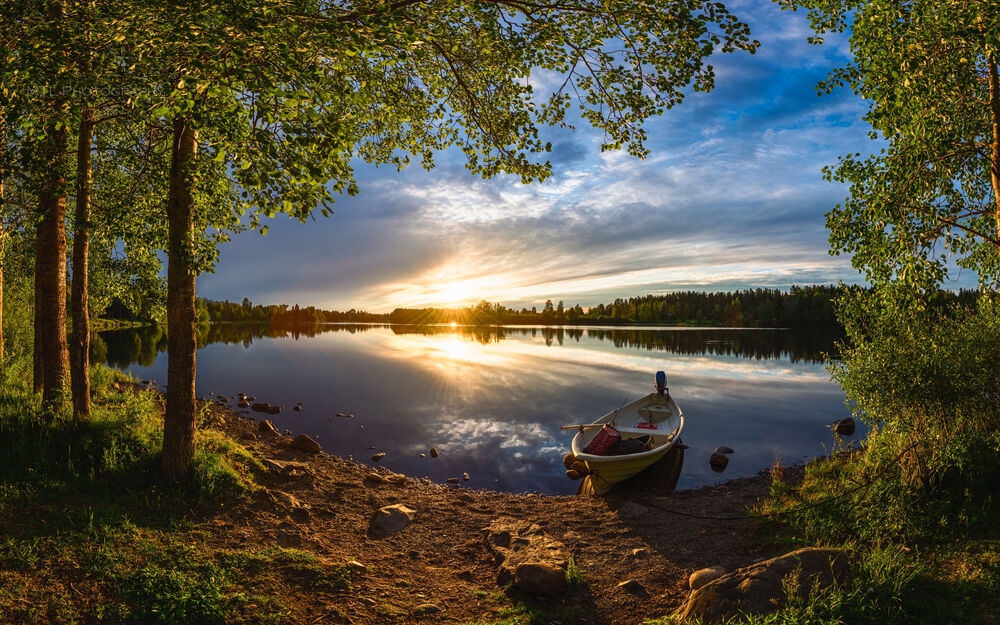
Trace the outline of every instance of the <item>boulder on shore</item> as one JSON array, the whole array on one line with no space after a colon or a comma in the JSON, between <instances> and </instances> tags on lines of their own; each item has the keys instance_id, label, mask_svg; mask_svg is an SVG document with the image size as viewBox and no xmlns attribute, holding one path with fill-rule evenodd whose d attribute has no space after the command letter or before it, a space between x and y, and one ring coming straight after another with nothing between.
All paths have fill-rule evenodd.
<instances>
[{"instance_id":1,"label":"boulder on shore","mask_svg":"<svg viewBox=\"0 0 1000 625\"><path fill-rule=\"evenodd\" d=\"M416 511L402 504L397 504L383 507L377 511L372 521L372 530L375 535L383 537L393 534L403 529L415 520L416 516Z\"/></svg>"},{"instance_id":2,"label":"boulder on shore","mask_svg":"<svg viewBox=\"0 0 1000 625\"><path fill-rule=\"evenodd\" d=\"M261 432L273 434L278 436L279 432L276 429L271 422L265 419L258 423L258 427Z\"/></svg>"},{"instance_id":3,"label":"boulder on shore","mask_svg":"<svg viewBox=\"0 0 1000 625\"><path fill-rule=\"evenodd\" d=\"M512 582L523 591L540 595L556 596L563 592L565 585L565 574L569 558L564 544L547 536L537 524L502 516L484 530L486 544L498 565L497 582L502 586Z\"/></svg>"},{"instance_id":4,"label":"boulder on shore","mask_svg":"<svg viewBox=\"0 0 1000 625\"><path fill-rule=\"evenodd\" d=\"M726 569L720 566L714 566L701 569L694 572L689 576L689 587L691 591L694 591L726 574Z\"/></svg>"},{"instance_id":5,"label":"boulder on shore","mask_svg":"<svg viewBox=\"0 0 1000 625\"><path fill-rule=\"evenodd\" d=\"M699 619L706 624L723 622L739 614L767 614L782 608L787 600L786 589L792 589L804 598L815 584L821 588L844 581L849 573L849 556L844 550L832 548L803 548L773 559L751 565L720 577L692 591L687 600L677 614L678 620Z\"/></svg>"},{"instance_id":6,"label":"boulder on shore","mask_svg":"<svg viewBox=\"0 0 1000 625\"><path fill-rule=\"evenodd\" d=\"M291 448L309 454L317 454L322 450L320 444L305 434L300 434L294 438L290 445Z\"/></svg>"}]
</instances>

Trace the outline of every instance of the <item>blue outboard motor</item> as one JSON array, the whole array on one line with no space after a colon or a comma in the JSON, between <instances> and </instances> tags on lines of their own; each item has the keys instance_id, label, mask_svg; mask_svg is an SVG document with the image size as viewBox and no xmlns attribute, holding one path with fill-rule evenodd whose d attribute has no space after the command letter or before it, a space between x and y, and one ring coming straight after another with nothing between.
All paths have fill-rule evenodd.
<instances>
[{"instance_id":1,"label":"blue outboard motor","mask_svg":"<svg viewBox=\"0 0 1000 625\"><path fill-rule=\"evenodd\" d=\"M655 375L655 381L657 393L658 395L663 396L667 392L666 381L666 376L664 371L657 371Z\"/></svg>"}]
</instances>

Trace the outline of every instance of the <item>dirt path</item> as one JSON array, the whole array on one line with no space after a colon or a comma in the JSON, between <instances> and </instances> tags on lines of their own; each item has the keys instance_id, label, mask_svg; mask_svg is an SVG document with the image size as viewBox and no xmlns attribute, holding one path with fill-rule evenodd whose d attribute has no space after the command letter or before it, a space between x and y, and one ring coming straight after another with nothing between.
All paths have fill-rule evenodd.
<instances>
[{"instance_id":1,"label":"dirt path","mask_svg":"<svg viewBox=\"0 0 1000 625\"><path fill-rule=\"evenodd\" d=\"M290 437L261 432L259 422L215 406L225 430L262 458L288 464L279 472L276 465L260 478L267 491L259 494L253 503L219 511L210 521L221 529L214 537L221 544L292 547L311 552L332 563L356 561L351 591L334 597L320 593L288 597L293 623L384 623L433 622L492 623L511 613L512 606L563 616L543 618L537 622L632 624L671 613L687 598L687 575L702 567L720 565L732 570L769 555L751 541L750 520L708 520L694 516L744 517L748 508L766 493L770 478L766 474L695 490L661 494L566 497L506 494L431 483L425 479L395 477L402 483L378 483L365 477L374 472L389 478L392 473L323 454L301 454L289 449ZM503 515L537 523L550 536L565 543L583 575L583 583L558 599L529 599L517 594L505 595L496 583L496 567L484 543L482 528ZM403 504L417 511L415 523L395 534L378 539L368 529L375 510L390 504ZM626 580L637 580L642 590L630 592L616 586ZM416 607L430 603L440 611L421 615Z\"/></svg>"}]
</instances>

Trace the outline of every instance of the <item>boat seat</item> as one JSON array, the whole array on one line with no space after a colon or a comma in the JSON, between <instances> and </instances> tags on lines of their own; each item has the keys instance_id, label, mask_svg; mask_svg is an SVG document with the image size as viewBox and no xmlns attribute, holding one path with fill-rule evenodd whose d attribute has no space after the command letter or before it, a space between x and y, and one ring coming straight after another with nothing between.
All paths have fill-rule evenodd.
<instances>
[{"instance_id":1,"label":"boat seat","mask_svg":"<svg viewBox=\"0 0 1000 625\"><path fill-rule=\"evenodd\" d=\"M649 421L660 421L672 414L671 407L656 404L647 406L638 410L639 415L645 418Z\"/></svg>"},{"instance_id":2,"label":"boat seat","mask_svg":"<svg viewBox=\"0 0 1000 625\"><path fill-rule=\"evenodd\" d=\"M651 429L631 427L618 427L614 428L620 433L629 434L663 436L669 435L673 430L673 428L667 428Z\"/></svg>"}]
</instances>

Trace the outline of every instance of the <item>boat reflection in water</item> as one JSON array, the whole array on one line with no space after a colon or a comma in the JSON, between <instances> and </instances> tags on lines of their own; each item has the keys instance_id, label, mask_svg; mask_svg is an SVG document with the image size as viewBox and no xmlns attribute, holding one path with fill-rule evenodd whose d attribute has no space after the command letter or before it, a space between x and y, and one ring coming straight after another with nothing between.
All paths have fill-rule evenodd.
<instances>
[{"instance_id":1,"label":"boat reflection in water","mask_svg":"<svg viewBox=\"0 0 1000 625\"><path fill-rule=\"evenodd\" d=\"M387 453L379 464L399 472L443 481L469 473L468 487L571 495L579 484L567 479L561 461L569 442L559 425L594 422L601 414L635 396L636 385L660 368L671 372L671 392L683 401L687 455L701 459L721 444L736 448L725 477L751 476L773 464L776 455L788 463L827 452L832 439L826 425L848 416L841 390L830 382L821 355L833 352L833 336L793 331L590 327L493 327L343 324L287 325L217 324L198 328L198 396L249 394L261 401L290 408L270 418L278 428L310 434L331 454L367 461L375 452ZM104 332L92 343L95 362L104 362L161 385L166 383L166 336L159 327ZM689 463L676 482L681 489L723 481L701 460ZM429 447L437 447L439 458L429 458ZM355 419L335 418L336 413L355 414ZM302 411L289 410L302 401ZM766 435L781 430L781 438Z\"/></svg>"}]
</instances>

